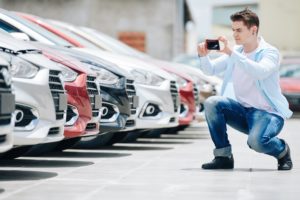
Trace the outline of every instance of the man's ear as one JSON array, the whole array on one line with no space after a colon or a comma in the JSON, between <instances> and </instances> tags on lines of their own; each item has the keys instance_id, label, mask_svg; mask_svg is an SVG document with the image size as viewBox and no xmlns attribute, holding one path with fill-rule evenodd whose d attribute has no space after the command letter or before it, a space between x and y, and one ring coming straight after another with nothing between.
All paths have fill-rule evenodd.
<instances>
[{"instance_id":1,"label":"man's ear","mask_svg":"<svg viewBox=\"0 0 300 200\"><path fill-rule=\"evenodd\" d=\"M253 35L255 35L256 34L258 29L257 30L257 26L253 25L255 26L253 26L250 28Z\"/></svg>"}]
</instances>

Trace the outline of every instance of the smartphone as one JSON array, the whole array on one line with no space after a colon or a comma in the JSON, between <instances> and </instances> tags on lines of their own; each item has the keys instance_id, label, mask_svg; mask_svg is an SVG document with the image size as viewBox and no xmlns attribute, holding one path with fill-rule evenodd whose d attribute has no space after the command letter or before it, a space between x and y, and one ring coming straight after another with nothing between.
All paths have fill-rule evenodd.
<instances>
[{"instance_id":1,"label":"smartphone","mask_svg":"<svg viewBox=\"0 0 300 200\"><path fill-rule=\"evenodd\" d=\"M206 41L206 45L208 50L220 50L220 47L219 40L213 39L207 39Z\"/></svg>"}]
</instances>

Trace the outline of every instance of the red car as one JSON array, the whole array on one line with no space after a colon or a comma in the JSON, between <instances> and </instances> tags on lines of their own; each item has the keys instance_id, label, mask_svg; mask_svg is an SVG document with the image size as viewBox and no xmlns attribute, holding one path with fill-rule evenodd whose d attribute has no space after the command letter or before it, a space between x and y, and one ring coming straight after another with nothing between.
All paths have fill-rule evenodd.
<instances>
[{"instance_id":1,"label":"red car","mask_svg":"<svg viewBox=\"0 0 300 200\"><path fill-rule=\"evenodd\" d=\"M287 99L289 103L290 109L294 111L300 111L300 58L296 59L297 58L291 58L289 59L284 59L280 68L280 85L283 93Z\"/></svg>"},{"instance_id":2,"label":"red car","mask_svg":"<svg viewBox=\"0 0 300 200\"><path fill-rule=\"evenodd\" d=\"M47 58L72 70L72 71L66 73L76 72L73 77L69 76L71 80L65 80L65 89L67 92L67 101L68 105L66 121L64 132L65 140L55 143L43 144L34 146L26 155L39 155L54 150L63 150L69 148L79 141L82 136L86 136L97 135L100 131L100 119L101 115L100 111L101 105L101 100L99 84L96 80L96 74L92 71L82 66L80 62L72 58L62 55L42 44L34 44L40 49Z\"/></svg>"}]
</instances>

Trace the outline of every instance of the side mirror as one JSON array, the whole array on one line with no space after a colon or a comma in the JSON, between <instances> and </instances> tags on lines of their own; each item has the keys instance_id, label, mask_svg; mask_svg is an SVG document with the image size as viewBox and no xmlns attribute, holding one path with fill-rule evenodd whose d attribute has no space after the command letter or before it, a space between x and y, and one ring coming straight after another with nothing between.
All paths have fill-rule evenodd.
<instances>
[{"instance_id":1,"label":"side mirror","mask_svg":"<svg viewBox=\"0 0 300 200\"><path fill-rule=\"evenodd\" d=\"M30 39L28 35L24 33L20 32L13 32L9 34L16 39L26 41L30 41Z\"/></svg>"}]
</instances>

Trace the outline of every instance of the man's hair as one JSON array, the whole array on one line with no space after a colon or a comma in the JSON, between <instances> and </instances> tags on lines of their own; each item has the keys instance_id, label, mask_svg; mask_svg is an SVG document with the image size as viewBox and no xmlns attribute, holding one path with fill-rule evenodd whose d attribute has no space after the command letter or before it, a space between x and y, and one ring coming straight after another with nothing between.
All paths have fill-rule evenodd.
<instances>
[{"instance_id":1,"label":"man's hair","mask_svg":"<svg viewBox=\"0 0 300 200\"><path fill-rule=\"evenodd\" d=\"M257 30L258 32L259 24L259 19L256 13L255 13L248 8L246 8L243 10L235 13L230 16L232 22L239 21L243 21L243 22L247 27L248 29L252 27L253 26L257 26Z\"/></svg>"}]
</instances>

